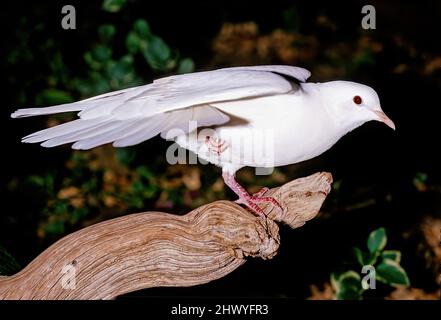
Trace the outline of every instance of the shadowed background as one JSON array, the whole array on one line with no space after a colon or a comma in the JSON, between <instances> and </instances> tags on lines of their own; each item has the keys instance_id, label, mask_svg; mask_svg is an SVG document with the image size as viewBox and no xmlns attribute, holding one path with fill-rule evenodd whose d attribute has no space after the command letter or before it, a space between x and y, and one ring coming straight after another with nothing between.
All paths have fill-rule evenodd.
<instances>
[{"instance_id":1,"label":"shadowed background","mask_svg":"<svg viewBox=\"0 0 441 320\"><path fill-rule=\"evenodd\" d=\"M63 2L33 2L15 1L1 5L1 66L3 97L0 118L3 145L0 187L2 210L0 217L0 246L15 258L8 267L11 272L25 265L53 242L65 235L88 225L128 213L152 210L159 210L182 214L205 203L235 196L223 186L219 169L211 165L168 166L164 156L169 142L156 138L135 147L115 150L107 146L87 152L72 151L68 146L49 149L19 143L21 137L44 127L72 119L71 115L11 120L8 115L18 107L44 106L72 101L104 92L146 83L166 75L230 66L258 64L286 64L304 67L312 71L311 81L318 82L341 79L366 83L378 91L384 110L397 126L396 133L379 123L369 123L351 133L321 157L300 165L277 168L271 176L255 176L252 169L243 169L237 176L252 193L264 185L273 186L316 171L330 170L334 176L334 188L318 218L295 231L283 227L280 254L270 261L250 260L246 265L224 279L200 287L149 289L134 295L253 295L324 298L334 297L329 284L330 273L352 264L352 246L364 247L369 232L379 227L385 227L388 237L387 247L402 251L402 265L410 278L411 288L399 290L383 286L366 296L373 298L434 298L438 287L436 280L441 260L439 241L441 225L441 185L439 143L441 68L440 27L441 3L425 1L403 4L396 1L370 1L377 11L377 30L362 30L361 25L363 2L339 3L324 1L281 1L151 2L129 1L73 1L76 11L76 30L62 30L61 25Z\"/></svg>"}]
</instances>

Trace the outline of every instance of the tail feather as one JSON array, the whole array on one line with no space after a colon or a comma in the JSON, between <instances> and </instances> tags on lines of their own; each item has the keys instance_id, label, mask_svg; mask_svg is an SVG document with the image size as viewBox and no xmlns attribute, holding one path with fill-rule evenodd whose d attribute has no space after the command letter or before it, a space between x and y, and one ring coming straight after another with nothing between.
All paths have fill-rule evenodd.
<instances>
[{"instance_id":1,"label":"tail feather","mask_svg":"<svg viewBox=\"0 0 441 320\"><path fill-rule=\"evenodd\" d=\"M77 111L86 113L86 110L95 109L98 107L97 112L92 112L93 115L97 114L101 116L104 114L109 113L119 105L124 103L126 99L137 92L141 92L150 86L140 86L106 93L86 99L75 102L41 108L31 108L19 109L12 113L10 117L14 118L29 117L33 116L54 114L68 112L75 112ZM89 114L86 118L94 118Z\"/></svg>"},{"instance_id":2,"label":"tail feather","mask_svg":"<svg viewBox=\"0 0 441 320\"><path fill-rule=\"evenodd\" d=\"M215 124L221 124L228 121L229 117L212 106L201 106L168 112L149 115L142 115L138 112L134 112L135 116L130 117L126 115L115 114L95 114L89 119L81 118L33 133L23 138L21 142L30 143L40 143L44 147L55 147L63 144L74 143L71 148L75 149L86 150L105 144L112 143L116 147L122 147L131 146L154 137L160 133L162 138L172 139L179 135L187 133L197 127L189 126L189 121L193 120L197 121L197 126L205 126ZM49 107L53 109L46 111L39 110L39 115L57 110L70 108L72 111L72 105L64 105L66 106ZM91 100L81 105L86 105L95 104L96 101Z\"/></svg>"},{"instance_id":3,"label":"tail feather","mask_svg":"<svg viewBox=\"0 0 441 320\"><path fill-rule=\"evenodd\" d=\"M75 142L79 140L94 137L113 130L117 128L121 125L121 121L115 121L109 120L109 121L93 125L88 128L64 135L56 137L46 141L40 145L44 147L53 147L69 143Z\"/></svg>"},{"instance_id":4,"label":"tail feather","mask_svg":"<svg viewBox=\"0 0 441 320\"><path fill-rule=\"evenodd\" d=\"M112 117L103 117L99 120L95 119L89 119L85 120L81 119L78 119L55 126L35 132L21 139L23 143L36 143L48 140L57 137L69 134L74 133L81 130L87 129L94 125L99 124L105 121L108 121Z\"/></svg>"},{"instance_id":5,"label":"tail feather","mask_svg":"<svg viewBox=\"0 0 441 320\"><path fill-rule=\"evenodd\" d=\"M125 121L119 128L105 133L101 135L95 136L88 138L79 140L72 145L72 149L81 150L88 150L98 146L113 142L125 135L130 134L134 132L138 129L139 125L145 122L145 118L141 120L137 119L132 121Z\"/></svg>"},{"instance_id":6,"label":"tail feather","mask_svg":"<svg viewBox=\"0 0 441 320\"><path fill-rule=\"evenodd\" d=\"M142 124L139 129L134 132L133 133L120 138L113 143L113 147L125 147L135 145L144 141L152 138L159 134L165 126L168 115L166 114L160 114L151 118L151 121L147 121Z\"/></svg>"}]
</instances>

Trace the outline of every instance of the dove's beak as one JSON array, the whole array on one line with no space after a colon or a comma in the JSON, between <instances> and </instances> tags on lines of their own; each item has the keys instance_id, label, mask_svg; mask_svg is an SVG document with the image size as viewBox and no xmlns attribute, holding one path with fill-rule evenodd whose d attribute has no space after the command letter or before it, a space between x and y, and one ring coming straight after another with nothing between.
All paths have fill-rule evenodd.
<instances>
[{"instance_id":1,"label":"dove's beak","mask_svg":"<svg viewBox=\"0 0 441 320\"><path fill-rule=\"evenodd\" d=\"M393 121L387 116L386 115L383 111L374 111L379 119L377 120L382 122L392 129L395 130L395 125Z\"/></svg>"}]
</instances>

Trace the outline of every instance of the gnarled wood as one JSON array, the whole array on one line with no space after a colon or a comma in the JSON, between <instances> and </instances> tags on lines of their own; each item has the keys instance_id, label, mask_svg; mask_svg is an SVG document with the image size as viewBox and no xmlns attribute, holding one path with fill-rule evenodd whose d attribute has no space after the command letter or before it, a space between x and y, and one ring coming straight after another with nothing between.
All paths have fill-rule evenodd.
<instances>
[{"instance_id":1,"label":"gnarled wood","mask_svg":"<svg viewBox=\"0 0 441 320\"><path fill-rule=\"evenodd\" d=\"M148 212L128 215L96 224L71 234L58 241L41 254L20 272L13 276L0 278L0 299L110 299L122 294L150 287L167 286L190 286L205 283L223 277L244 263L247 256L271 259L277 252L280 241L278 227L274 221L286 223L293 228L299 227L317 214L330 189L332 178L329 173L317 173L310 176L292 181L280 187L269 190L267 194L276 198L284 209L283 213L270 206L263 207L268 216L266 220L258 218L242 207L230 201L217 201L198 208L183 216L174 215L158 212Z\"/></svg>"}]
</instances>

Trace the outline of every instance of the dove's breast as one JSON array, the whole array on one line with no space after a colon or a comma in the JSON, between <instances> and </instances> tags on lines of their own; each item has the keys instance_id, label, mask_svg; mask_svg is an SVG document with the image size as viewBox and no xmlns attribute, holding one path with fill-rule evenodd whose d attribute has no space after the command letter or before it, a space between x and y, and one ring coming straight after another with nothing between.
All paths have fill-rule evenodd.
<instances>
[{"instance_id":1,"label":"dove's breast","mask_svg":"<svg viewBox=\"0 0 441 320\"><path fill-rule=\"evenodd\" d=\"M244 166L261 167L275 167L295 163L312 158L322 153L331 146L332 124L319 101L311 97L295 93L293 94L279 95L212 104L217 108L229 116L231 121L214 129L217 140L208 141L200 136L192 135L178 138L178 143L182 146L193 151L206 160L221 166L230 168L234 171ZM222 145L217 150L216 145Z\"/></svg>"}]
</instances>

